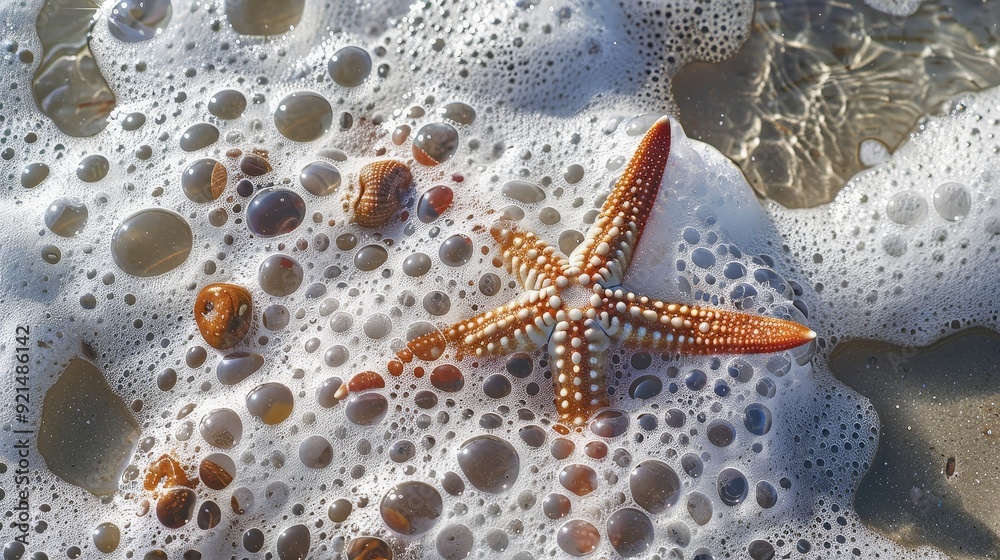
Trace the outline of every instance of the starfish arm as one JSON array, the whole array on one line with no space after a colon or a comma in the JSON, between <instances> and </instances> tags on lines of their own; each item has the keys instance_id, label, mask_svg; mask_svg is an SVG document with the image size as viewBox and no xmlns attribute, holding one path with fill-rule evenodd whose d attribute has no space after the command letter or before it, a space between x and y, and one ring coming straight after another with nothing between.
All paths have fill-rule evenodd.
<instances>
[{"instance_id":1,"label":"starfish arm","mask_svg":"<svg viewBox=\"0 0 1000 560\"><path fill-rule=\"evenodd\" d=\"M508 304L452 325L443 330L418 337L408 342L406 348L397 353L397 358L406 364L415 357L424 360L434 360L441 356L446 346L455 348L455 359L460 360L469 354L478 356L504 354L519 351L529 351L544 343L555 321L548 309L548 303L540 298L537 292L528 293Z\"/></svg>"},{"instance_id":2,"label":"starfish arm","mask_svg":"<svg viewBox=\"0 0 1000 560\"><path fill-rule=\"evenodd\" d=\"M549 343L556 406L561 422L568 426L580 426L589 420L597 410L610 405L610 397L607 390L604 369L603 352L608 346L608 335L604 327L595 318L578 321L560 321L556 326Z\"/></svg>"},{"instance_id":3,"label":"starfish arm","mask_svg":"<svg viewBox=\"0 0 1000 560\"><path fill-rule=\"evenodd\" d=\"M499 246L502 258L508 271L514 275L524 290L538 290L551 285L561 284L565 287L566 281L565 270L568 266L568 260L555 249L542 241L533 233L522 230L512 220L500 220L491 227L491 233Z\"/></svg>"},{"instance_id":4,"label":"starfish arm","mask_svg":"<svg viewBox=\"0 0 1000 560\"><path fill-rule=\"evenodd\" d=\"M628 165L608 196L598 217L583 241L569 257L569 274L579 277L581 286L596 282L604 286L612 286L620 284L652 209L661 185L670 150L671 136L670 122L667 117L661 117L647 132Z\"/></svg>"},{"instance_id":5,"label":"starfish arm","mask_svg":"<svg viewBox=\"0 0 1000 560\"><path fill-rule=\"evenodd\" d=\"M807 327L792 321L740 312L729 311L656 301L617 289L605 289L606 312L622 324L620 341L652 349L675 351L685 354L738 354L773 353L793 348L809 342L816 337L816 333Z\"/></svg>"}]
</instances>

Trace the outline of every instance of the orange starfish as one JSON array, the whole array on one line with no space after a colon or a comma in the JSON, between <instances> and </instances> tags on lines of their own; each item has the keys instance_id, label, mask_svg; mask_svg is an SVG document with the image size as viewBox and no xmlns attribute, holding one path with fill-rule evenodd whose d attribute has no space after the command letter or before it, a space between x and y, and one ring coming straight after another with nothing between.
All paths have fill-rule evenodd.
<instances>
[{"instance_id":1,"label":"orange starfish","mask_svg":"<svg viewBox=\"0 0 1000 560\"><path fill-rule=\"evenodd\" d=\"M484 356L531 350L547 344L551 359L557 409L563 424L581 426L599 409L609 405L602 356L613 338L647 349L692 354L770 353L796 347L815 339L815 332L795 322L745 313L657 301L628 291L620 285L660 189L670 149L671 136L669 119L663 116L651 127L607 199L584 241L567 257L510 221L499 221L490 231L500 247L506 267L525 291L512 302L446 328L442 333L427 334L410 341L388 368L395 376L415 357L427 360L437 359L448 345L454 348L457 361L468 355Z\"/></svg>"}]
</instances>

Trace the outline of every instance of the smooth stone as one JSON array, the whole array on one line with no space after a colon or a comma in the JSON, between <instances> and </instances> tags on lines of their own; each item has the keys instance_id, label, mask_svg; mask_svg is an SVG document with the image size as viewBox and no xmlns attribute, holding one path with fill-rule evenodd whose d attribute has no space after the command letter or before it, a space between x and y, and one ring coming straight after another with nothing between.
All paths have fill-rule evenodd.
<instances>
[{"instance_id":1,"label":"smooth stone","mask_svg":"<svg viewBox=\"0 0 1000 560\"><path fill-rule=\"evenodd\" d=\"M76 236L85 226L88 220L89 214L87 206L78 198L65 197L57 200L50 204L46 210L43 219L48 228L57 235L68 238Z\"/></svg>"},{"instance_id":2,"label":"smooth stone","mask_svg":"<svg viewBox=\"0 0 1000 560\"><path fill-rule=\"evenodd\" d=\"M105 177L110 169L110 163L104 156L95 154L85 157L78 165L76 172L77 177L82 181L90 183L99 181Z\"/></svg>"},{"instance_id":3,"label":"smooth stone","mask_svg":"<svg viewBox=\"0 0 1000 560\"><path fill-rule=\"evenodd\" d=\"M216 368L216 372L219 382L225 385L234 385L239 383L260 369L266 361L261 354L246 352L234 352L227 355L221 359Z\"/></svg>"},{"instance_id":4,"label":"smooth stone","mask_svg":"<svg viewBox=\"0 0 1000 560\"><path fill-rule=\"evenodd\" d=\"M26 165L23 169L20 180L23 188L30 189L37 186L49 176L50 168L44 163L37 162Z\"/></svg>"},{"instance_id":5,"label":"smooth stone","mask_svg":"<svg viewBox=\"0 0 1000 560\"><path fill-rule=\"evenodd\" d=\"M308 557L310 548L310 531L304 524L298 524L287 528L279 534L276 543L277 556L279 560L304 560Z\"/></svg>"},{"instance_id":6,"label":"smooth stone","mask_svg":"<svg viewBox=\"0 0 1000 560\"><path fill-rule=\"evenodd\" d=\"M121 124L122 129L126 131L135 131L142 127L146 121L146 117L143 113L137 112L131 112L122 119Z\"/></svg>"},{"instance_id":7,"label":"smooth stone","mask_svg":"<svg viewBox=\"0 0 1000 560\"><path fill-rule=\"evenodd\" d=\"M274 123L280 134L290 140L298 142L309 142L320 137L328 131L332 124L333 118L332 108L326 98L317 93L309 91L300 91L289 94L281 100L273 117Z\"/></svg>"},{"instance_id":8,"label":"smooth stone","mask_svg":"<svg viewBox=\"0 0 1000 560\"><path fill-rule=\"evenodd\" d=\"M458 455L458 464L472 485L483 492L492 493L500 493L506 491L518 479L520 460L517 452L509 443L497 437L484 435L474 437L463 444Z\"/></svg>"},{"instance_id":9,"label":"smooth stone","mask_svg":"<svg viewBox=\"0 0 1000 560\"><path fill-rule=\"evenodd\" d=\"M134 276L147 277L163 274L180 266L187 258L192 247L193 239L191 228L181 216L169 211L155 208L140 211L126 218L113 234L111 242L111 251L115 262L121 270Z\"/></svg>"},{"instance_id":10,"label":"smooth stone","mask_svg":"<svg viewBox=\"0 0 1000 560\"><path fill-rule=\"evenodd\" d=\"M432 166L445 162L452 157L457 150L459 137L458 131L450 125L445 123L429 123L419 129L412 143L412 151L415 159L423 165Z\"/></svg>"},{"instance_id":11,"label":"smooth stone","mask_svg":"<svg viewBox=\"0 0 1000 560\"><path fill-rule=\"evenodd\" d=\"M501 188L501 193L505 196L523 203L535 203L543 201L546 197L545 192L536 184L525 181L513 180L505 183Z\"/></svg>"},{"instance_id":12,"label":"smooth stone","mask_svg":"<svg viewBox=\"0 0 1000 560\"><path fill-rule=\"evenodd\" d=\"M242 421L236 412L227 408L221 408L212 411L205 415L200 422L199 429L202 436L209 444L222 449L228 449L239 443L243 433Z\"/></svg>"},{"instance_id":13,"label":"smooth stone","mask_svg":"<svg viewBox=\"0 0 1000 560\"><path fill-rule=\"evenodd\" d=\"M319 161L315 161L305 166L300 173L299 178L300 184L304 187L306 191L316 196L328 196L334 193L339 187L342 181L342 177L340 172L336 166L327 162Z\"/></svg>"},{"instance_id":14,"label":"smooth stone","mask_svg":"<svg viewBox=\"0 0 1000 560\"><path fill-rule=\"evenodd\" d=\"M203 203L214 201L222 195L227 183L228 173L224 165L214 159L206 158L191 162L181 175L181 187L186 197L194 202Z\"/></svg>"},{"instance_id":15,"label":"smooth stone","mask_svg":"<svg viewBox=\"0 0 1000 560\"><path fill-rule=\"evenodd\" d=\"M442 117L453 121L459 124L470 125L475 121L476 113L474 109L467 104L460 102L451 102L438 109L438 114Z\"/></svg>"},{"instance_id":16,"label":"smooth stone","mask_svg":"<svg viewBox=\"0 0 1000 560\"><path fill-rule=\"evenodd\" d=\"M247 106L247 99L241 91L229 89L219 91L212 95L207 104L208 111L213 115L224 120L231 120L239 118L243 113Z\"/></svg>"},{"instance_id":17,"label":"smooth stone","mask_svg":"<svg viewBox=\"0 0 1000 560\"><path fill-rule=\"evenodd\" d=\"M182 135L179 141L179 146L183 151L190 152L205 148L217 142L220 136L219 130L213 125L206 123L199 123L189 126Z\"/></svg>"},{"instance_id":18,"label":"smooth stone","mask_svg":"<svg viewBox=\"0 0 1000 560\"><path fill-rule=\"evenodd\" d=\"M372 59L366 50L355 46L348 46L338 50L328 61L328 71L334 82L341 86L352 88L362 85L371 73L372 65Z\"/></svg>"},{"instance_id":19,"label":"smooth stone","mask_svg":"<svg viewBox=\"0 0 1000 560\"><path fill-rule=\"evenodd\" d=\"M263 189L256 194L249 204L246 210L246 223L251 232L262 237L273 237L294 231L304 221L306 209L305 204L301 197L292 191L284 189Z\"/></svg>"}]
</instances>

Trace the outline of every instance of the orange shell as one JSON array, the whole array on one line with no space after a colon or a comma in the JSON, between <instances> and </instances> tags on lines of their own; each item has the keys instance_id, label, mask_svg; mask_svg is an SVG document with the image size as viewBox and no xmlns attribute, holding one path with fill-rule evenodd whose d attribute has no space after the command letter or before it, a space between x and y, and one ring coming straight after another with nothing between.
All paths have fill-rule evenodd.
<instances>
[{"instance_id":1,"label":"orange shell","mask_svg":"<svg viewBox=\"0 0 1000 560\"><path fill-rule=\"evenodd\" d=\"M367 164L361 169L359 177L359 191L356 199L348 202L348 208L352 215L352 221L364 227L376 228L386 225L392 217L400 208L405 192L412 184L412 175L408 166L400 161L392 160L382 160Z\"/></svg>"}]
</instances>

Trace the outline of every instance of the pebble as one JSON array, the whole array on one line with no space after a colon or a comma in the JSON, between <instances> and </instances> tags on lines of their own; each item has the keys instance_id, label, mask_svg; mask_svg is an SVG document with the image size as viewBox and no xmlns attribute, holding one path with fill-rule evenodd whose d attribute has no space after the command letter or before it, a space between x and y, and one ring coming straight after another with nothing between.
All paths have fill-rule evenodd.
<instances>
[{"instance_id":1,"label":"pebble","mask_svg":"<svg viewBox=\"0 0 1000 560\"><path fill-rule=\"evenodd\" d=\"M110 169L110 163L104 156L95 154L85 157L78 165L76 171L77 177L82 181L89 183L100 181L106 176Z\"/></svg>"},{"instance_id":2,"label":"pebble","mask_svg":"<svg viewBox=\"0 0 1000 560\"><path fill-rule=\"evenodd\" d=\"M501 188L501 193L505 196L523 203L535 203L543 201L546 197L545 192L537 185L528 181L513 180L505 183Z\"/></svg>"},{"instance_id":3,"label":"pebble","mask_svg":"<svg viewBox=\"0 0 1000 560\"><path fill-rule=\"evenodd\" d=\"M629 479L629 486L632 498L639 506L653 514L663 513L676 504L679 497L681 483L678 475L671 467L662 462L654 460L648 460L640 463L633 469Z\"/></svg>"},{"instance_id":4,"label":"pebble","mask_svg":"<svg viewBox=\"0 0 1000 560\"><path fill-rule=\"evenodd\" d=\"M588 555L596 549L600 542L600 533L594 525L584 520L575 519L566 522L558 530L556 539L558 545L563 552L573 557L579 557Z\"/></svg>"},{"instance_id":5,"label":"pebble","mask_svg":"<svg viewBox=\"0 0 1000 560\"><path fill-rule=\"evenodd\" d=\"M573 464L565 467L559 472L559 481L562 486L568 490L579 496L584 496L592 492L597 489L598 485L597 473L591 467L580 464Z\"/></svg>"},{"instance_id":6,"label":"pebble","mask_svg":"<svg viewBox=\"0 0 1000 560\"><path fill-rule=\"evenodd\" d=\"M246 223L251 232L262 237L273 237L289 233L299 227L305 218L306 207L302 197L290 190L274 188L261 189L251 200L246 209Z\"/></svg>"},{"instance_id":7,"label":"pebble","mask_svg":"<svg viewBox=\"0 0 1000 560\"><path fill-rule=\"evenodd\" d=\"M388 401L383 395L376 393L364 393L350 397L346 404L345 415L349 421L357 425L366 426L377 424L384 418L388 410Z\"/></svg>"},{"instance_id":8,"label":"pebble","mask_svg":"<svg viewBox=\"0 0 1000 560\"><path fill-rule=\"evenodd\" d=\"M118 491L121 473L130 460L141 430L126 404L108 383L103 372L87 360L76 357L71 359L47 391L41 411L41 423L38 434L38 450L44 459L48 469L65 481L82 488L97 496L111 495Z\"/></svg>"},{"instance_id":9,"label":"pebble","mask_svg":"<svg viewBox=\"0 0 1000 560\"><path fill-rule=\"evenodd\" d=\"M166 210L154 208L140 211L128 217L116 228L111 240L111 251L115 262L121 270L134 276L147 277L163 274L180 266L187 258L191 250L193 242L192 230L185 220L177 214Z\"/></svg>"},{"instance_id":10,"label":"pebble","mask_svg":"<svg viewBox=\"0 0 1000 560\"><path fill-rule=\"evenodd\" d=\"M299 178L300 184L304 187L306 191L316 196L329 196L339 188L341 184L341 174L337 167L332 164L322 161L315 161L306 165L300 173Z\"/></svg>"},{"instance_id":11,"label":"pebble","mask_svg":"<svg viewBox=\"0 0 1000 560\"><path fill-rule=\"evenodd\" d=\"M299 445L299 459L303 465L312 469L320 469L328 467L333 460L333 448L327 440L322 436L314 434L305 438Z\"/></svg>"},{"instance_id":12,"label":"pebble","mask_svg":"<svg viewBox=\"0 0 1000 560\"><path fill-rule=\"evenodd\" d=\"M279 560L305 560L309 555L310 545L311 541L309 528L302 524L297 524L284 529L278 536L275 544Z\"/></svg>"},{"instance_id":13,"label":"pebble","mask_svg":"<svg viewBox=\"0 0 1000 560\"><path fill-rule=\"evenodd\" d=\"M419 199L417 205L417 216L420 221L424 223L431 223L443 214L452 204L454 195L454 191L449 187L444 185L437 185L424 192Z\"/></svg>"},{"instance_id":14,"label":"pebble","mask_svg":"<svg viewBox=\"0 0 1000 560\"><path fill-rule=\"evenodd\" d=\"M257 177L272 172L272 167L264 154L251 152L242 155L239 162L239 167L241 172L250 177Z\"/></svg>"},{"instance_id":15,"label":"pebble","mask_svg":"<svg viewBox=\"0 0 1000 560\"><path fill-rule=\"evenodd\" d=\"M23 168L20 179L21 184L23 188L28 189L36 187L44 181L48 176L50 172L50 168L45 163L36 162L27 165Z\"/></svg>"},{"instance_id":16,"label":"pebble","mask_svg":"<svg viewBox=\"0 0 1000 560\"><path fill-rule=\"evenodd\" d=\"M113 523L105 522L98 525L92 532L92 538L97 549L101 552L107 554L115 551L118 547L120 543L121 532L118 526Z\"/></svg>"},{"instance_id":17,"label":"pebble","mask_svg":"<svg viewBox=\"0 0 1000 560\"><path fill-rule=\"evenodd\" d=\"M207 104L207 110L213 115L224 120L233 120L239 118L243 113L247 106L247 100L243 93L239 91L231 89L224 89L213 94L210 98Z\"/></svg>"},{"instance_id":18,"label":"pebble","mask_svg":"<svg viewBox=\"0 0 1000 560\"><path fill-rule=\"evenodd\" d=\"M346 556L347 560L393 560L394 555L388 544L383 540L377 537L371 536L360 536L351 539L348 543L344 552Z\"/></svg>"},{"instance_id":19,"label":"pebble","mask_svg":"<svg viewBox=\"0 0 1000 560\"><path fill-rule=\"evenodd\" d=\"M74 237L85 228L89 215L88 207L80 199L69 197L63 197L50 204L46 209L43 219L49 230L59 236L69 238Z\"/></svg>"},{"instance_id":20,"label":"pebble","mask_svg":"<svg viewBox=\"0 0 1000 560\"><path fill-rule=\"evenodd\" d=\"M214 500L206 500L199 508L197 514L197 523L199 528L203 530L211 529L215 527L221 522L222 516L221 508Z\"/></svg>"},{"instance_id":21,"label":"pebble","mask_svg":"<svg viewBox=\"0 0 1000 560\"><path fill-rule=\"evenodd\" d=\"M493 436L484 435L474 437L463 444L458 454L458 463L466 477L475 488L488 493L502 493L511 487L518 477L520 465L520 459L518 454L508 442Z\"/></svg>"},{"instance_id":22,"label":"pebble","mask_svg":"<svg viewBox=\"0 0 1000 560\"><path fill-rule=\"evenodd\" d=\"M412 152L417 162L429 166L435 166L448 160L457 152L459 135L457 130L451 125L444 123L429 123L420 128L417 132L412 145Z\"/></svg>"},{"instance_id":23,"label":"pebble","mask_svg":"<svg viewBox=\"0 0 1000 560\"><path fill-rule=\"evenodd\" d=\"M194 310L195 319L200 332L208 344L217 349L227 349L239 344L249 331L252 324L253 306L250 294L245 288L233 284L218 283L207 285L200 291L196 300Z\"/></svg>"},{"instance_id":24,"label":"pebble","mask_svg":"<svg viewBox=\"0 0 1000 560\"><path fill-rule=\"evenodd\" d=\"M430 530L437 522L443 512L443 502L440 494L431 485L418 481L407 481L397 485L384 496L380 505L380 513L383 520L389 528L398 533L408 536L423 534Z\"/></svg>"},{"instance_id":25,"label":"pebble","mask_svg":"<svg viewBox=\"0 0 1000 560\"><path fill-rule=\"evenodd\" d=\"M290 140L298 142L309 142L317 139L327 132L333 123L333 113L329 102L320 94L308 91L300 91L289 94L281 100L273 116L275 126L280 134Z\"/></svg>"},{"instance_id":26,"label":"pebble","mask_svg":"<svg viewBox=\"0 0 1000 560\"><path fill-rule=\"evenodd\" d=\"M215 447L222 449L228 449L238 444L242 437L243 431L242 421L236 412L227 408L220 408L210 412L203 417L199 425L200 434L206 442Z\"/></svg>"},{"instance_id":27,"label":"pebble","mask_svg":"<svg viewBox=\"0 0 1000 560\"><path fill-rule=\"evenodd\" d=\"M260 369L265 364L265 359L261 354L250 352L234 352L226 355L221 359L216 368L216 372L219 382L225 385L234 385L239 383Z\"/></svg>"},{"instance_id":28,"label":"pebble","mask_svg":"<svg viewBox=\"0 0 1000 560\"><path fill-rule=\"evenodd\" d=\"M176 488L167 491L157 500L155 512L157 518L162 525L171 529L176 529L184 526L194 517L196 508L197 498L196 494L188 488Z\"/></svg>"},{"instance_id":29,"label":"pebble","mask_svg":"<svg viewBox=\"0 0 1000 560\"><path fill-rule=\"evenodd\" d=\"M476 118L476 113L473 107L461 102L451 102L438 109L438 114L444 118L463 125L472 125Z\"/></svg>"},{"instance_id":30,"label":"pebble","mask_svg":"<svg viewBox=\"0 0 1000 560\"><path fill-rule=\"evenodd\" d=\"M179 141L179 146L183 151L190 152L199 150L207 147L217 142L220 136L219 130L215 126L208 123L197 123L187 128L182 135Z\"/></svg>"},{"instance_id":31,"label":"pebble","mask_svg":"<svg viewBox=\"0 0 1000 560\"><path fill-rule=\"evenodd\" d=\"M304 274L302 266L292 257L282 254L272 254L261 262L258 272L258 283L263 291L271 296L282 297L293 294L301 285Z\"/></svg>"},{"instance_id":32,"label":"pebble","mask_svg":"<svg viewBox=\"0 0 1000 560\"><path fill-rule=\"evenodd\" d=\"M448 266L457 267L467 264L473 255L473 243L470 237L460 234L455 234L446 239L441 245L439 249L439 257L442 263Z\"/></svg>"},{"instance_id":33,"label":"pebble","mask_svg":"<svg viewBox=\"0 0 1000 560\"><path fill-rule=\"evenodd\" d=\"M372 68L372 59L366 50L355 46L348 46L338 50L329 60L327 66L329 74L336 84L341 86L351 88L362 85L369 76Z\"/></svg>"},{"instance_id":34,"label":"pebble","mask_svg":"<svg viewBox=\"0 0 1000 560\"><path fill-rule=\"evenodd\" d=\"M654 541L654 528L652 522L647 515L635 508L622 508L608 516L606 533L608 539L615 551L624 557L631 557L638 556L647 551Z\"/></svg>"},{"instance_id":35,"label":"pebble","mask_svg":"<svg viewBox=\"0 0 1000 560\"><path fill-rule=\"evenodd\" d=\"M207 158L194 161L188 165L182 174L181 179L182 190L187 197L194 202L203 203L214 201L220 197L224 191L228 180L228 173L224 165L213 159Z\"/></svg>"},{"instance_id":36,"label":"pebble","mask_svg":"<svg viewBox=\"0 0 1000 560\"><path fill-rule=\"evenodd\" d=\"M137 112L133 112L126 115L121 121L122 129L126 131L135 131L142 127L146 121L146 117L143 113Z\"/></svg>"},{"instance_id":37,"label":"pebble","mask_svg":"<svg viewBox=\"0 0 1000 560\"><path fill-rule=\"evenodd\" d=\"M199 478L205 485L214 490L222 490L229 486L235 477L236 471L236 465L232 458L225 454L221 453L212 453L201 460L199 467Z\"/></svg>"},{"instance_id":38,"label":"pebble","mask_svg":"<svg viewBox=\"0 0 1000 560\"><path fill-rule=\"evenodd\" d=\"M283 384L275 382L268 382L260 385L250 391L246 398L246 406L251 415L260 419L264 424L271 425L279 424L288 418L292 411L294 402L294 398L290 389Z\"/></svg>"}]
</instances>

